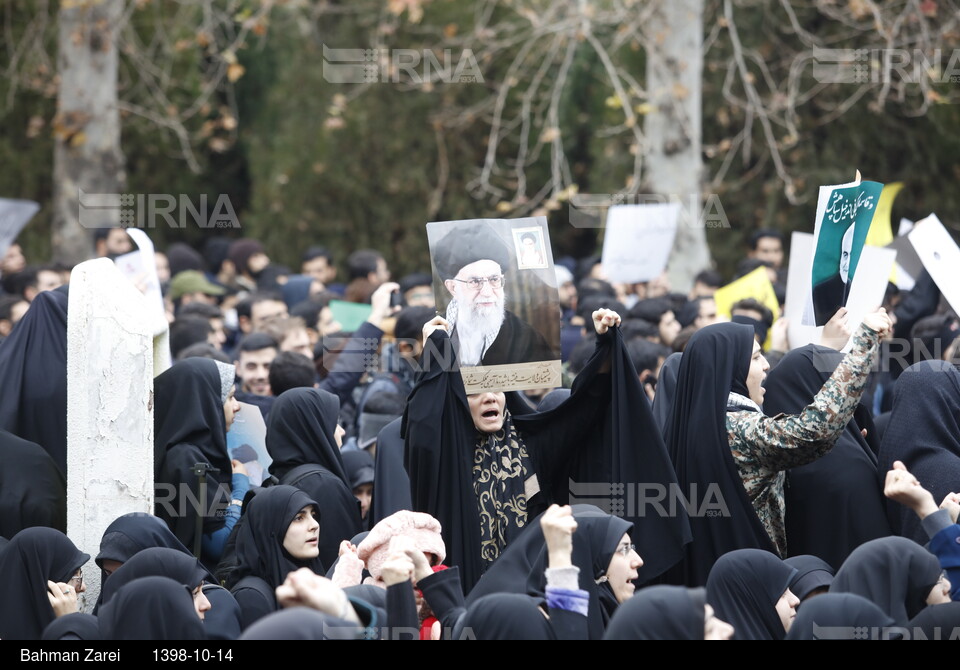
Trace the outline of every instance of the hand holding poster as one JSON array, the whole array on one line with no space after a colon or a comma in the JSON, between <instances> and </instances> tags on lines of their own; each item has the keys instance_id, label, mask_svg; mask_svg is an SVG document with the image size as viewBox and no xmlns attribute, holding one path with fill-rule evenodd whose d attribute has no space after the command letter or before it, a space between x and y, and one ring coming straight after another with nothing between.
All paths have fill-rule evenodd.
<instances>
[{"instance_id":1,"label":"hand holding poster","mask_svg":"<svg viewBox=\"0 0 960 670\"><path fill-rule=\"evenodd\" d=\"M434 284L437 308L450 324L450 330L467 393L548 388L560 386L559 333L559 300L546 220L539 217L513 220L475 220L427 223L427 230L434 273Z\"/></svg>"},{"instance_id":2,"label":"hand holding poster","mask_svg":"<svg viewBox=\"0 0 960 670\"><path fill-rule=\"evenodd\" d=\"M820 187L815 234L815 249L811 273L811 293L803 317L803 325L824 325L840 307L845 306L883 186L876 182L860 182L859 178L853 184Z\"/></svg>"},{"instance_id":3,"label":"hand holding poster","mask_svg":"<svg viewBox=\"0 0 960 670\"><path fill-rule=\"evenodd\" d=\"M240 402L240 410L236 414L233 424L227 434L227 446L231 459L236 459L243 463L246 469L252 485L259 487L269 474L268 468L273 463L265 444L266 426L260 408L256 405Z\"/></svg>"},{"instance_id":4,"label":"hand holding poster","mask_svg":"<svg viewBox=\"0 0 960 670\"><path fill-rule=\"evenodd\" d=\"M680 208L680 203L617 205L610 208L607 217L602 255L602 265L610 281L616 283L637 283L650 281L661 274L666 267L676 232Z\"/></svg>"}]
</instances>

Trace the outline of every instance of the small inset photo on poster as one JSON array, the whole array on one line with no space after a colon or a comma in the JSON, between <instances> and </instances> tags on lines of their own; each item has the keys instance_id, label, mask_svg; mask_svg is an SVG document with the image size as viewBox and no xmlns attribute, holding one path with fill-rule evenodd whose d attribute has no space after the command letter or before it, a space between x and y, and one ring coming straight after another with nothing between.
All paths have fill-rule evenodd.
<instances>
[{"instance_id":1,"label":"small inset photo on poster","mask_svg":"<svg viewBox=\"0 0 960 670\"><path fill-rule=\"evenodd\" d=\"M428 223L427 230L434 275L434 288L438 312L451 324L450 332L467 393L550 388L560 386L559 324L560 307L549 237L545 217L510 220L485 219Z\"/></svg>"},{"instance_id":2,"label":"small inset photo on poster","mask_svg":"<svg viewBox=\"0 0 960 670\"><path fill-rule=\"evenodd\" d=\"M512 229L518 269L540 269L548 267L547 256L544 250L543 236L539 226Z\"/></svg>"}]
</instances>

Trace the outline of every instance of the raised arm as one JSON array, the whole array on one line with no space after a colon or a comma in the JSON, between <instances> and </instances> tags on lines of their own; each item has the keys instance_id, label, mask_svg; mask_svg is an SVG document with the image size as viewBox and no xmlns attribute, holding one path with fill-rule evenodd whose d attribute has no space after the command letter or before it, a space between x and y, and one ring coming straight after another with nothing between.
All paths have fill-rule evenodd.
<instances>
[{"instance_id":1,"label":"raised arm","mask_svg":"<svg viewBox=\"0 0 960 670\"><path fill-rule=\"evenodd\" d=\"M844 358L810 404L797 415L778 415L771 418L756 412L736 412L728 415L727 425L731 444L744 445L739 454L742 460L752 460L767 470L779 471L799 466L813 461L829 451L855 412L877 352L880 339L892 327L885 310L881 309L866 316L853 338L853 348Z\"/></svg>"}]
</instances>

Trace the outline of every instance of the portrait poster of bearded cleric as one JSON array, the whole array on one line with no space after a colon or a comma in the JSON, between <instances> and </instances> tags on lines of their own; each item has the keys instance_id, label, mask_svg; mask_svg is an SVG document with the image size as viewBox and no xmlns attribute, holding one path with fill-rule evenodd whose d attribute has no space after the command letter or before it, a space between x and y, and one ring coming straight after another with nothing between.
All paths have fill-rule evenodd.
<instances>
[{"instance_id":1,"label":"portrait poster of bearded cleric","mask_svg":"<svg viewBox=\"0 0 960 670\"><path fill-rule=\"evenodd\" d=\"M434 288L438 312L450 323L452 340L467 393L532 389L560 386L559 325L560 307L547 225L544 217L505 220L483 219L427 223L427 230L434 275ZM538 248L544 262L532 264L519 257L517 240L532 233L543 244Z\"/></svg>"}]
</instances>

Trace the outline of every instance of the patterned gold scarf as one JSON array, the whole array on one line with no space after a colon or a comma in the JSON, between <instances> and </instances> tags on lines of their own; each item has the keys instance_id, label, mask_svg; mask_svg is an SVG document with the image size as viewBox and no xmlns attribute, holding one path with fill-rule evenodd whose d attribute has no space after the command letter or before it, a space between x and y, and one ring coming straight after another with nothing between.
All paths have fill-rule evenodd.
<instances>
[{"instance_id":1,"label":"patterned gold scarf","mask_svg":"<svg viewBox=\"0 0 960 670\"><path fill-rule=\"evenodd\" d=\"M505 422L500 432L487 434L478 434L474 455L474 462L472 470L474 488L477 498L481 529L481 558L488 564L496 559L507 544L515 538L527 524L527 496L525 485L527 478L534 474L527 451L512 423L509 412L505 412Z\"/></svg>"}]
</instances>

